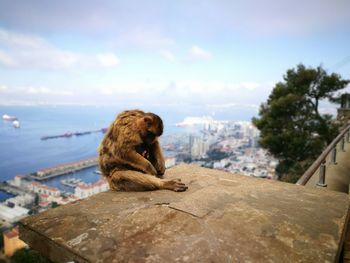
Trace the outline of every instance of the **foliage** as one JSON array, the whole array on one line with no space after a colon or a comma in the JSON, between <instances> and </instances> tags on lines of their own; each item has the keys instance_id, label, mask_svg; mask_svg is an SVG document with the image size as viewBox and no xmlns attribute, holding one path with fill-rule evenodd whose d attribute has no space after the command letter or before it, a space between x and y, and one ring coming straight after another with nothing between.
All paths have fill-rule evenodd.
<instances>
[{"instance_id":1,"label":"foliage","mask_svg":"<svg viewBox=\"0 0 350 263\"><path fill-rule=\"evenodd\" d=\"M37 193L35 193L34 204L35 206L39 205L40 197L39 199L39 194Z\"/></svg>"},{"instance_id":2,"label":"foliage","mask_svg":"<svg viewBox=\"0 0 350 263\"><path fill-rule=\"evenodd\" d=\"M348 80L344 80L337 74L333 73L329 75L321 66L315 68L307 68L301 64L295 69L289 69L284 77L284 82L277 83L271 93L266 103L261 104L259 114L260 118L253 118L253 122L260 131L261 135L259 143L263 147L269 150L279 161L276 171L282 181L295 182L317 157L321 153L325 146L331 142L338 133L338 127L333 121L331 115L323 114L319 113L319 104L321 100L334 98L336 92L346 87L349 82Z\"/></svg>"},{"instance_id":3,"label":"foliage","mask_svg":"<svg viewBox=\"0 0 350 263\"><path fill-rule=\"evenodd\" d=\"M32 249L24 248L23 249L17 250L11 258L10 257L11 263L51 263L51 261L42 256L41 255L40 253Z\"/></svg>"},{"instance_id":4,"label":"foliage","mask_svg":"<svg viewBox=\"0 0 350 263\"><path fill-rule=\"evenodd\" d=\"M51 203L51 208L55 208L59 206L60 205L56 202L54 201L52 202Z\"/></svg>"}]
</instances>

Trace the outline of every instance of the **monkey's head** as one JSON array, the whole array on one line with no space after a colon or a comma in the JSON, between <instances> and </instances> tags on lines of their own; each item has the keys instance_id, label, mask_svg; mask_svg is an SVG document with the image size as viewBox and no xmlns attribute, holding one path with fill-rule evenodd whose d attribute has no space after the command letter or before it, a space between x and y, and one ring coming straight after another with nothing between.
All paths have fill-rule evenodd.
<instances>
[{"instance_id":1,"label":"monkey's head","mask_svg":"<svg viewBox=\"0 0 350 263\"><path fill-rule=\"evenodd\" d=\"M138 120L138 125L140 133L141 139L142 137L143 142L149 145L153 144L159 136L161 136L163 132L163 124L162 120L158 115L151 113L146 113L145 115Z\"/></svg>"}]
</instances>

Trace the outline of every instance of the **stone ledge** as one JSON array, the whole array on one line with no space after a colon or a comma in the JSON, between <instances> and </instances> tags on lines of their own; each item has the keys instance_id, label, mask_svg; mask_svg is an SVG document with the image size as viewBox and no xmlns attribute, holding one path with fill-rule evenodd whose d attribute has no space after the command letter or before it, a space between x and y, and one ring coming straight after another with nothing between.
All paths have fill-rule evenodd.
<instances>
[{"instance_id":1,"label":"stone ledge","mask_svg":"<svg viewBox=\"0 0 350 263\"><path fill-rule=\"evenodd\" d=\"M188 191L181 193L166 191L142 192L107 192L98 194L82 201L52 209L40 214L23 219L20 223L20 238L47 257L56 262L187 262L199 261L204 262L284 262L334 262L338 260L343 243L346 224L348 219L349 203L348 194L326 191L273 181L248 177L189 165L180 165L167 170L165 178L180 178L189 185Z\"/></svg>"}]
</instances>

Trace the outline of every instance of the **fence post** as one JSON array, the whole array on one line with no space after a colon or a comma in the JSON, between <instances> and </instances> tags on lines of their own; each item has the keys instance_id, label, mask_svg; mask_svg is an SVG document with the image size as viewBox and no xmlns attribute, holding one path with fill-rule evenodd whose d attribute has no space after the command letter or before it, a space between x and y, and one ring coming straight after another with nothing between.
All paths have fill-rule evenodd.
<instances>
[{"instance_id":1,"label":"fence post","mask_svg":"<svg viewBox=\"0 0 350 263\"><path fill-rule=\"evenodd\" d=\"M341 151L344 152L345 152L345 136L343 136L341 140Z\"/></svg>"},{"instance_id":2,"label":"fence post","mask_svg":"<svg viewBox=\"0 0 350 263\"><path fill-rule=\"evenodd\" d=\"M336 165L337 164L336 159L337 153L337 149L335 146L332 151L331 160L330 164L332 164Z\"/></svg>"},{"instance_id":3,"label":"fence post","mask_svg":"<svg viewBox=\"0 0 350 263\"><path fill-rule=\"evenodd\" d=\"M319 168L319 183L318 181L317 186L324 187L328 186L327 185L326 183L325 185L326 168L325 164L325 160L323 160Z\"/></svg>"}]
</instances>

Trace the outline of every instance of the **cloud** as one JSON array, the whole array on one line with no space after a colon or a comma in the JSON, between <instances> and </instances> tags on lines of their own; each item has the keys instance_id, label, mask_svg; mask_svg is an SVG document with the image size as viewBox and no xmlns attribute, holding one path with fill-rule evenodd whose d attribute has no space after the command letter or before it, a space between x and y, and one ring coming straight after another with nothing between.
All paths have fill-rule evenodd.
<instances>
[{"instance_id":1,"label":"cloud","mask_svg":"<svg viewBox=\"0 0 350 263\"><path fill-rule=\"evenodd\" d=\"M102 66L107 67L111 67L119 65L120 61L118 57L115 54L111 53L104 53L100 54L97 54L96 56L97 60Z\"/></svg>"},{"instance_id":2,"label":"cloud","mask_svg":"<svg viewBox=\"0 0 350 263\"><path fill-rule=\"evenodd\" d=\"M255 82L241 82L239 86L244 89L246 89L252 91L258 89L260 86L261 88L261 83Z\"/></svg>"},{"instance_id":3,"label":"cloud","mask_svg":"<svg viewBox=\"0 0 350 263\"><path fill-rule=\"evenodd\" d=\"M26 87L18 88L21 90L30 94L41 94L52 95L67 96L71 96L75 94L71 91L59 90L54 90L44 87L34 87L28 86L30 87Z\"/></svg>"},{"instance_id":4,"label":"cloud","mask_svg":"<svg viewBox=\"0 0 350 263\"><path fill-rule=\"evenodd\" d=\"M225 104L209 104L206 106L213 108L225 109L232 108L241 108L241 107L257 109L259 108L259 106L258 104L240 103L227 103Z\"/></svg>"},{"instance_id":5,"label":"cloud","mask_svg":"<svg viewBox=\"0 0 350 263\"><path fill-rule=\"evenodd\" d=\"M9 89L6 85L0 85L0 92L7 92Z\"/></svg>"},{"instance_id":6,"label":"cloud","mask_svg":"<svg viewBox=\"0 0 350 263\"><path fill-rule=\"evenodd\" d=\"M160 55L165 59L172 62L175 61L175 55L171 52L166 50L162 50L161 52L160 50Z\"/></svg>"},{"instance_id":7,"label":"cloud","mask_svg":"<svg viewBox=\"0 0 350 263\"><path fill-rule=\"evenodd\" d=\"M0 51L0 64L2 64L10 67L14 67L16 64L15 60L8 54L5 52L1 50Z\"/></svg>"},{"instance_id":8,"label":"cloud","mask_svg":"<svg viewBox=\"0 0 350 263\"><path fill-rule=\"evenodd\" d=\"M46 87L40 86L15 86L11 87L4 85L0 85L0 93L5 94L10 94L14 95L19 94L24 95L22 94L35 95L41 95L62 96L72 96L75 94L71 91L70 91L62 89L51 89Z\"/></svg>"},{"instance_id":9,"label":"cloud","mask_svg":"<svg viewBox=\"0 0 350 263\"><path fill-rule=\"evenodd\" d=\"M176 41L172 38L165 35L158 29L141 27L137 27L121 33L113 40L114 44L119 47L136 47L146 49L156 49L167 48L176 46Z\"/></svg>"},{"instance_id":10,"label":"cloud","mask_svg":"<svg viewBox=\"0 0 350 263\"><path fill-rule=\"evenodd\" d=\"M197 46L192 46L190 50L188 52L187 60L191 62L198 61L208 60L212 58L212 54L208 51L204 50L204 49Z\"/></svg>"},{"instance_id":11,"label":"cloud","mask_svg":"<svg viewBox=\"0 0 350 263\"><path fill-rule=\"evenodd\" d=\"M217 34L218 29L224 29L226 33L241 32L249 34L296 34L338 29L340 27L348 27L350 20L348 13L350 9L350 2L346 0L312 0L304 1L270 0L260 1L256 0L236 1L219 0L215 1L176 1L176 5L171 1L156 1L151 5L146 1L132 0L128 1L114 0L105 0L101 6L97 1L85 0L78 0L72 1L66 0L50 2L39 0L32 2L25 0L16 1L2 1L0 15L2 23L10 28L25 30L32 30L36 32L77 32L95 36L126 36L130 43L142 43L147 46L152 46L173 41L159 32L170 32L174 35L191 36L195 35L210 36ZM155 41L148 37L154 35ZM156 32L150 34L146 31Z\"/></svg>"},{"instance_id":12,"label":"cloud","mask_svg":"<svg viewBox=\"0 0 350 263\"><path fill-rule=\"evenodd\" d=\"M94 54L86 54L64 50L56 47L43 38L33 35L27 34L23 34L11 31L0 29L0 65L10 68L29 69L47 69L51 70L68 69L77 67L82 68L99 68L114 67L120 64L119 58L114 54L110 52Z\"/></svg>"}]
</instances>

